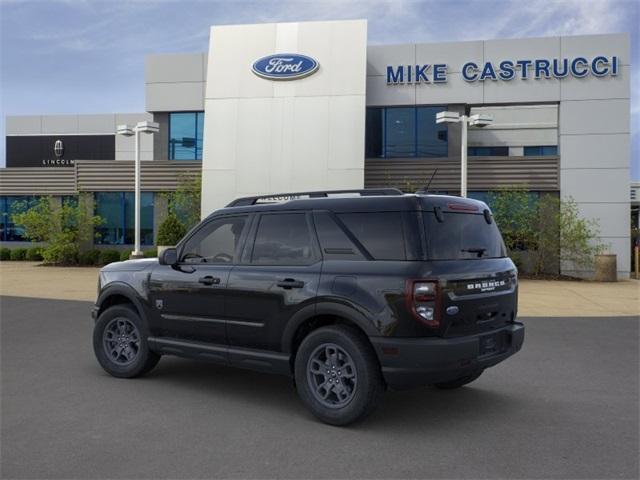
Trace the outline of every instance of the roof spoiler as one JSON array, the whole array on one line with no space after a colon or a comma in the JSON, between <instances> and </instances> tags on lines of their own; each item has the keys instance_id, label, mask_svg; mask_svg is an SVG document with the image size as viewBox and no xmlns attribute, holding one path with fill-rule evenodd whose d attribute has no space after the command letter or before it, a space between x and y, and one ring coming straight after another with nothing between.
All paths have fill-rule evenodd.
<instances>
[{"instance_id":1,"label":"roof spoiler","mask_svg":"<svg viewBox=\"0 0 640 480\"><path fill-rule=\"evenodd\" d=\"M350 194L357 194L361 196L393 196L404 195L401 190L394 188L380 188L376 189L335 190L319 191L278 193L267 195L262 195L238 198L229 203L226 207L248 206L257 204L261 199L266 203L275 203L298 199L302 197L311 198L326 198L331 195Z\"/></svg>"}]
</instances>

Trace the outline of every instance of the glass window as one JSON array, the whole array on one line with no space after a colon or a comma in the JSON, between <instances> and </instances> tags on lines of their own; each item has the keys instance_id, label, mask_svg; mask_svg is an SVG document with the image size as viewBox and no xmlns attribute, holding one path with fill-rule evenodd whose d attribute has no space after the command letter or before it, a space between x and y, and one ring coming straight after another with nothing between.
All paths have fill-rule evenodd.
<instances>
[{"instance_id":1,"label":"glass window","mask_svg":"<svg viewBox=\"0 0 640 480\"><path fill-rule=\"evenodd\" d=\"M0 198L0 240L8 242L15 241L30 241L24 234L24 228L18 225L13 222L12 216L18 213L21 213L27 210L38 202L38 197L30 196L4 196Z\"/></svg>"},{"instance_id":2,"label":"glass window","mask_svg":"<svg viewBox=\"0 0 640 480\"><path fill-rule=\"evenodd\" d=\"M384 157L383 145L384 131L384 108L368 108L366 111L365 146L366 150L365 154L367 158L379 158Z\"/></svg>"},{"instance_id":3,"label":"glass window","mask_svg":"<svg viewBox=\"0 0 640 480\"><path fill-rule=\"evenodd\" d=\"M448 132L446 123L436 124L436 113L443 111L443 107L417 107L417 156L430 158L439 157L448 157Z\"/></svg>"},{"instance_id":4,"label":"glass window","mask_svg":"<svg viewBox=\"0 0 640 480\"><path fill-rule=\"evenodd\" d=\"M187 263L208 263L212 264L233 263L237 253L238 243L246 222L247 216L238 216L236 217L226 217L210 221L201 228L191 237L186 242L181 252L182 257L181 261Z\"/></svg>"},{"instance_id":5,"label":"glass window","mask_svg":"<svg viewBox=\"0 0 640 480\"><path fill-rule=\"evenodd\" d=\"M527 146L523 148L524 152L524 156L557 156L558 153L557 146Z\"/></svg>"},{"instance_id":6,"label":"glass window","mask_svg":"<svg viewBox=\"0 0 640 480\"><path fill-rule=\"evenodd\" d=\"M385 129L386 134L385 153L386 157L416 157L416 123L415 108L410 107L408 108L390 108L386 109Z\"/></svg>"},{"instance_id":7,"label":"glass window","mask_svg":"<svg viewBox=\"0 0 640 480\"><path fill-rule=\"evenodd\" d=\"M382 212L378 213L355 213L339 214L338 217L353 235L364 247L373 258L377 260L406 260L406 255L401 213L393 212Z\"/></svg>"},{"instance_id":8,"label":"glass window","mask_svg":"<svg viewBox=\"0 0 640 480\"><path fill-rule=\"evenodd\" d=\"M169 114L169 160L202 160L202 145L204 121L204 112L175 112Z\"/></svg>"},{"instance_id":9,"label":"glass window","mask_svg":"<svg viewBox=\"0 0 640 480\"><path fill-rule=\"evenodd\" d=\"M98 236L95 243L109 245L133 244L135 237L134 229L135 223L134 200L134 192L96 192L95 197L95 214L103 218L103 223L95 229ZM150 192L141 192L141 245L153 245L154 194Z\"/></svg>"},{"instance_id":10,"label":"glass window","mask_svg":"<svg viewBox=\"0 0 640 480\"><path fill-rule=\"evenodd\" d=\"M319 239L324 259L329 260L335 259L340 260L364 260L365 258L343 230L334 220L330 214L322 212L315 214L314 219L316 229Z\"/></svg>"},{"instance_id":11,"label":"glass window","mask_svg":"<svg viewBox=\"0 0 640 480\"><path fill-rule=\"evenodd\" d=\"M455 213L443 213L444 221L439 222L433 212L425 212L424 215L428 249L428 258L432 260L446 260L492 258L498 258L506 256L504 245L495 221L490 224L487 223L483 214Z\"/></svg>"},{"instance_id":12,"label":"glass window","mask_svg":"<svg viewBox=\"0 0 640 480\"><path fill-rule=\"evenodd\" d=\"M420 107L372 107L367 109L365 135L365 153L367 158L429 157L448 157L448 129L447 124L436 124L436 114L446 108L442 106L422 106Z\"/></svg>"},{"instance_id":13,"label":"glass window","mask_svg":"<svg viewBox=\"0 0 640 480\"><path fill-rule=\"evenodd\" d=\"M305 213L297 213L295 214L270 214L261 216L253 249L251 260L252 264L271 265L307 265L313 262L314 257L312 241Z\"/></svg>"},{"instance_id":14,"label":"glass window","mask_svg":"<svg viewBox=\"0 0 640 480\"><path fill-rule=\"evenodd\" d=\"M468 147L468 156L509 156L509 146L479 147L475 147Z\"/></svg>"}]
</instances>

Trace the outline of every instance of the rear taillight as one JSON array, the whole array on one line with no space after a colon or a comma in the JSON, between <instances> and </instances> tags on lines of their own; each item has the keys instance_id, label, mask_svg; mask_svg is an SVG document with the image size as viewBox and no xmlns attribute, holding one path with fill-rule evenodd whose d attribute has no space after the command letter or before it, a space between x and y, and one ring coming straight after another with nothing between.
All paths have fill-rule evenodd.
<instances>
[{"instance_id":1,"label":"rear taillight","mask_svg":"<svg viewBox=\"0 0 640 480\"><path fill-rule=\"evenodd\" d=\"M426 325L433 328L439 327L440 323L440 303L438 283L434 281L418 280L411 280L407 282L407 291L406 293L407 307L415 318Z\"/></svg>"}]
</instances>

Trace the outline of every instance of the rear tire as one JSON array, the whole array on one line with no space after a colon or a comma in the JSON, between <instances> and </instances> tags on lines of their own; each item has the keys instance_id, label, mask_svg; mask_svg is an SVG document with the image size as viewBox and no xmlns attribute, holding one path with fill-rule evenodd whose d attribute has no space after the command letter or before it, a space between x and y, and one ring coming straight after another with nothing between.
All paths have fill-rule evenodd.
<instances>
[{"instance_id":1,"label":"rear tire","mask_svg":"<svg viewBox=\"0 0 640 480\"><path fill-rule=\"evenodd\" d=\"M472 382L479 378L483 372L482 370L466 375L457 379L447 382L441 382L434 384L435 387L441 389L454 389L459 388Z\"/></svg>"},{"instance_id":2,"label":"rear tire","mask_svg":"<svg viewBox=\"0 0 640 480\"><path fill-rule=\"evenodd\" d=\"M110 307L101 313L94 327L93 336L93 342L94 352L99 363L106 372L115 377L122 378L134 378L145 374L155 367L161 356L149 350L147 339L149 335L148 328L133 306L120 304Z\"/></svg>"},{"instance_id":3,"label":"rear tire","mask_svg":"<svg viewBox=\"0 0 640 480\"><path fill-rule=\"evenodd\" d=\"M375 352L362 334L348 326L336 325L317 329L304 338L298 350L295 360L295 378L297 391L302 401L317 418L331 425L343 426L362 419L371 413L380 403L385 387Z\"/></svg>"}]
</instances>

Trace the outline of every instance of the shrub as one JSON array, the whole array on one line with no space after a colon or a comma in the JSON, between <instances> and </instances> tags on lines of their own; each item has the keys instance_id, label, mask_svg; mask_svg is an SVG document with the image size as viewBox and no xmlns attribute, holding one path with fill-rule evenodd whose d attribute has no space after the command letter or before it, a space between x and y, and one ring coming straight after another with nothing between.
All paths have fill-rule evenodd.
<instances>
[{"instance_id":1,"label":"shrub","mask_svg":"<svg viewBox=\"0 0 640 480\"><path fill-rule=\"evenodd\" d=\"M111 263L120 261L120 252L117 250L101 250L99 258L99 263L105 265Z\"/></svg>"},{"instance_id":2,"label":"shrub","mask_svg":"<svg viewBox=\"0 0 640 480\"><path fill-rule=\"evenodd\" d=\"M170 213L160 225L158 229L158 235L157 244L163 246L175 246L182 238L186 233L186 227L180 221L175 214Z\"/></svg>"},{"instance_id":3,"label":"shrub","mask_svg":"<svg viewBox=\"0 0 640 480\"><path fill-rule=\"evenodd\" d=\"M80 201L65 201L60 207L53 207L49 197L41 197L38 202L30 206L23 203L15 204L12 217L14 223L23 227L26 236L29 240L46 242L45 246L40 249L45 263L62 264L68 264L77 263L81 242L90 239L93 227L102 223L101 217L87 213L87 206L80 196Z\"/></svg>"},{"instance_id":4,"label":"shrub","mask_svg":"<svg viewBox=\"0 0 640 480\"><path fill-rule=\"evenodd\" d=\"M39 247L32 247L27 250L26 257L26 259L30 261L41 261L43 258L41 252L41 248Z\"/></svg>"},{"instance_id":5,"label":"shrub","mask_svg":"<svg viewBox=\"0 0 640 480\"><path fill-rule=\"evenodd\" d=\"M26 259L27 249L25 248L16 248L12 250L11 249L10 258L13 261L21 261Z\"/></svg>"},{"instance_id":6,"label":"shrub","mask_svg":"<svg viewBox=\"0 0 640 480\"><path fill-rule=\"evenodd\" d=\"M124 250L120 252L120 258L119 256L120 261L124 261L129 260L131 252L130 250Z\"/></svg>"},{"instance_id":7,"label":"shrub","mask_svg":"<svg viewBox=\"0 0 640 480\"><path fill-rule=\"evenodd\" d=\"M100 250L94 249L83 252L79 254L79 263L82 265L88 265L86 266L94 265L98 265L100 258L100 254L101 254Z\"/></svg>"},{"instance_id":8,"label":"shrub","mask_svg":"<svg viewBox=\"0 0 640 480\"><path fill-rule=\"evenodd\" d=\"M11 255L11 251L9 248L3 247L5 248L0 248L0 260L3 261L10 260Z\"/></svg>"},{"instance_id":9,"label":"shrub","mask_svg":"<svg viewBox=\"0 0 640 480\"><path fill-rule=\"evenodd\" d=\"M154 249L150 250L144 251L144 257L147 258L155 258L158 256L158 252L157 249Z\"/></svg>"}]
</instances>

